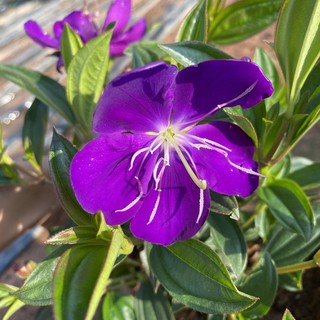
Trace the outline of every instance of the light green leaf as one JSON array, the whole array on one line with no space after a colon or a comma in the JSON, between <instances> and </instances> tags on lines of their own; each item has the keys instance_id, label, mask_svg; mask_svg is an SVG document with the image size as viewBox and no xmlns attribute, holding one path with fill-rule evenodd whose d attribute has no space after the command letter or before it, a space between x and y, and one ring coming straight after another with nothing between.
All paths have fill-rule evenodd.
<instances>
[{"instance_id":1,"label":"light green leaf","mask_svg":"<svg viewBox=\"0 0 320 320\"><path fill-rule=\"evenodd\" d=\"M164 295L163 289L159 288L156 293L155 290L152 286L150 282L142 282L136 297L135 303L135 307L137 319L142 320L156 320L161 319L170 320L174 320L175 318L168 300Z\"/></svg>"},{"instance_id":2,"label":"light green leaf","mask_svg":"<svg viewBox=\"0 0 320 320\"><path fill-rule=\"evenodd\" d=\"M102 310L103 320L136 320L134 309L134 297L131 295L127 295L122 293L114 292L108 292L105 297L102 304Z\"/></svg>"},{"instance_id":3,"label":"light green leaf","mask_svg":"<svg viewBox=\"0 0 320 320\"><path fill-rule=\"evenodd\" d=\"M150 247L148 256L151 269L159 281L175 300L201 312L216 314L238 312L250 306L255 302L255 298L238 291L231 279L226 268L216 253L203 243L193 239L177 243L168 247L154 246Z\"/></svg>"},{"instance_id":4,"label":"light green leaf","mask_svg":"<svg viewBox=\"0 0 320 320\"><path fill-rule=\"evenodd\" d=\"M181 42L163 45L160 45L160 48L170 55L173 59L182 65L186 67L192 65L200 63L200 62L215 59L231 59L232 57L223 52L216 48L210 45L208 45L198 41L188 41L184 42Z\"/></svg>"},{"instance_id":5,"label":"light green leaf","mask_svg":"<svg viewBox=\"0 0 320 320\"><path fill-rule=\"evenodd\" d=\"M74 115L66 99L65 88L58 83L54 80L36 71L33 71L18 65L10 65L0 64L0 77L12 82L28 91L35 96L41 101L48 106L52 108L57 112L67 121L72 125L76 123Z\"/></svg>"},{"instance_id":6,"label":"light green leaf","mask_svg":"<svg viewBox=\"0 0 320 320\"><path fill-rule=\"evenodd\" d=\"M305 81L320 57L320 0L311 0L307 1L293 0L285 0L281 10L276 31L274 47L280 63L287 84L288 102L293 103L298 96Z\"/></svg>"},{"instance_id":7,"label":"light green leaf","mask_svg":"<svg viewBox=\"0 0 320 320\"><path fill-rule=\"evenodd\" d=\"M207 16L206 12L207 8L207 0L199 0L198 2L185 19L178 33L177 42L186 41L192 41L194 40L202 42L207 42Z\"/></svg>"},{"instance_id":8,"label":"light green leaf","mask_svg":"<svg viewBox=\"0 0 320 320\"><path fill-rule=\"evenodd\" d=\"M238 1L226 7L219 12L210 24L209 29L209 41L218 44L229 44L243 40L259 32L271 24L276 20L279 9L282 2L281 0L241 0L243 1Z\"/></svg>"},{"instance_id":9,"label":"light green leaf","mask_svg":"<svg viewBox=\"0 0 320 320\"><path fill-rule=\"evenodd\" d=\"M108 28L108 30L104 33L88 42L86 45L79 50L72 60L68 69L67 88L67 98L77 119L87 131L91 131L92 118L97 102L101 95L108 74L109 60L109 45L112 33L112 29Z\"/></svg>"},{"instance_id":10,"label":"light green leaf","mask_svg":"<svg viewBox=\"0 0 320 320\"><path fill-rule=\"evenodd\" d=\"M76 199L72 188L69 176L69 172L71 161L77 150L68 140L61 136L54 130L53 132L53 136L50 148L50 153L49 162L51 173L52 178L58 193L59 197L63 207L70 217L76 224L81 225L87 225L91 223L91 215L83 210Z\"/></svg>"},{"instance_id":11,"label":"light green leaf","mask_svg":"<svg viewBox=\"0 0 320 320\"><path fill-rule=\"evenodd\" d=\"M65 23L63 28L63 32L61 38L60 44L61 48L61 52L65 68L67 71L71 61L75 55L83 45L83 43L79 35L70 27L68 23Z\"/></svg>"},{"instance_id":12,"label":"light green leaf","mask_svg":"<svg viewBox=\"0 0 320 320\"><path fill-rule=\"evenodd\" d=\"M8 309L4 316L3 316L2 320L9 320L11 317L13 315L20 309L25 305L22 301L18 300L16 300Z\"/></svg>"},{"instance_id":13,"label":"light green leaf","mask_svg":"<svg viewBox=\"0 0 320 320\"><path fill-rule=\"evenodd\" d=\"M262 201L266 203L273 216L286 228L301 235L306 240L310 239L315 221L315 219L311 205L306 195L298 184L291 180L287 179L280 179L268 184L268 185L257 190L257 194Z\"/></svg>"},{"instance_id":14,"label":"light green leaf","mask_svg":"<svg viewBox=\"0 0 320 320\"><path fill-rule=\"evenodd\" d=\"M282 320L295 320L295 319L291 313L288 309L286 309L284 314L283 315Z\"/></svg>"}]
</instances>

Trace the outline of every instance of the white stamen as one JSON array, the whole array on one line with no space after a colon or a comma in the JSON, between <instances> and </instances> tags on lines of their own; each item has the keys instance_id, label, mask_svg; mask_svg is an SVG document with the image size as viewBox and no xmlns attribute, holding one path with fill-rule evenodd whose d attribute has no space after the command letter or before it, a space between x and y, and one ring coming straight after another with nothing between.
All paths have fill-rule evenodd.
<instances>
[{"instance_id":1,"label":"white stamen","mask_svg":"<svg viewBox=\"0 0 320 320\"><path fill-rule=\"evenodd\" d=\"M204 190L202 189L200 189L199 207L199 211L198 216L196 222L197 223L199 222L202 215L203 210L204 206Z\"/></svg>"},{"instance_id":2,"label":"white stamen","mask_svg":"<svg viewBox=\"0 0 320 320\"><path fill-rule=\"evenodd\" d=\"M134 162L137 157L138 156L142 153L149 150L149 147L145 147L145 148L140 149L136 152L133 155L130 162L130 166L128 170L130 171L133 168Z\"/></svg>"},{"instance_id":3,"label":"white stamen","mask_svg":"<svg viewBox=\"0 0 320 320\"><path fill-rule=\"evenodd\" d=\"M266 178L268 177L264 175L254 171L250 168L250 169L242 167L238 165L233 162L226 156L226 158L229 164L234 167L241 171L245 172L249 174L255 175L261 177Z\"/></svg>"},{"instance_id":4,"label":"white stamen","mask_svg":"<svg viewBox=\"0 0 320 320\"><path fill-rule=\"evenodd\" d=\"M148 222L147 225L149 225L153 220L155 216L159 205L160 199L160 195L162 190L160 189L159 188L157 198L153 209Z\"/></svg>"}]
</instances>

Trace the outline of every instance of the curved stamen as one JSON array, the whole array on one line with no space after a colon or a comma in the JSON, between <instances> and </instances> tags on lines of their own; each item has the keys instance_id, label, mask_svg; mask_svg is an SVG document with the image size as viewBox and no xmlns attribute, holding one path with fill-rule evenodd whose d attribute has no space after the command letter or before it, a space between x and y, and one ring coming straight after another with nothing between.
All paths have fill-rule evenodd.
<instances>
[{"instance_id":1,"label":"curved stamen","mask_svg":"<svg viewBox=\"0 0 320 320\"><path fill-rule=\"evenodd\" d=\"M157 189L158 193L156 201L153 209L150 216L149 220L147 224L148 225L152 222L156 214L160 201L160 195L162 190L161 189Z\"/></svg>"},{"instance_id":2,"label":"curved stamen","mask_svg":"<svg viewBox=\"0 0 320 320\"><path fill-rule=\"evenodd\" d=\"M204 206L204 190L202 189L200 189L199 207L199 211L198 216L196 222L197 223L199 222L203 212Z\"/></svg>"}]
</instances>

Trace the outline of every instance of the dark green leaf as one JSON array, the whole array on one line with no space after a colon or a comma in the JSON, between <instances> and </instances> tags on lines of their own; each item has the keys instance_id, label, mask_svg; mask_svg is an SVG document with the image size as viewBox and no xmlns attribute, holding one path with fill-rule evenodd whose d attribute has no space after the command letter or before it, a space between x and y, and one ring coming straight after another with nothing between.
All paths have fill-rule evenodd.
<instances>
[{"instance_id":1,"label":"dark green leaf","mask_svg":"<svg viewBox=\"0 0 320 320\"><path fill-rule=\"evenodd\" d=\"M22 133L22 138L25 152L28 159L28 154L30 154L29 157L34 158L39 166L41 166L43 151L45 136L47 127L48 117L48 107L38 99L35 99L33 103L26 113Z\"/></svg>"},{"instance_id":2,"label":"dark green leaf","mask_svg":"<svg viewBox=\"0 0 320 320\"><path fill-rule=\"evenodd\" d=\"M80 49L74 57L71 62L68 69L67 87L67 97L75 115L78 120L87 131L91 131L91 126L92 118L97 102L101 95L108 74L109 60L109 45L112 33L112 29L108 28L108 30L104 33L88 42L85 46Z\"/></svg>"},{"instance_id":3,"label":"dark green leaf","mask_svg":"<svg viewBox=\"0 0 320 320\"><path fill-rule=\"evenodd\" d=\"M302 280L303 274L302 270L298 272L294 272L285 274L280 274L279 277L279 286L282 287L291 292L297 292L302 290L303 288Z\"/></svg>"},{"instance_id":4,"label":"dark green leaf","mask_svg":"<svg viewBox=\"0 0 320 320\"><path fill-rule=\"evenodd\" d=\"M136 68L142 66L152 62L162 60L166 57L166 53L162 50L159 47L158 43L153 41L138 41L140 42L135 42L130 45L126 50L126 54L131 55L132 57L132 68Z\"/></svg>"},{"instance_id":5,"label":"dark green leaf","mask_svg":"<svg viewBox=\"0 0 320 320\"><path fill-rule=\"evenodd\" d=\"M314 204L313 208L317 218L316 221L316 225L312 233L311 238L307 241L304 240L297 234L284 229L278 224L271 232L267 243L265 248L271 255L277 266L278 267L284 266L297 263L303 261L319 247L320 239L320 202Z\"/></svg>"},{"instance_id":6,"label":"dark green leaf","mask_svg":"<svg viewBox=\"0 0 320 320\"><path fill-rule=\"evenodd\" d=\"M298 183L303 189L307 189L320 187L320 163L315 163L310 165L309 165L298 170L292 172L286 177Z\"/></svg>"},{"instance_id":7,"label":"dark green leaf","mask_svg":"<svg viewBox=\"0 0 320 320\"><path fill-rule=\"evenodd\" d=\"M84 45L79 35L70 27L68 23L65 23L63 28L63 32L61 38L60 44L61 48L61 52L65 68L67 71L71 61L80 48Z\"/></svg>"},{"instance_id":8,"label":"dark green leaf","mask_svg":"<svg viewBox=\"0 0 320 320\"><path fill-rule=\"evenodd\" d=\"M185 41L194 41L207 42L207 16L206 12L207 8L207 0L199 0L198 2L185 19L179 31L177 39L178 42Z\"/></svg>"},{"instance_id":9,"label":"dark green leaf","mask_svg":"<svg viewBox=\"0 0 320 320\"><path fill-rule=\"evenodd\" d=\"M91 297L105 260L108 253L107 247L103 246L75 246L64 253L60 259L55 271L53 284L54 312L56 319L65 319L72 320L85 319L85 318Z\"/></svg>"},{"instance_id":10,"label":"dark green leaf","mask_svg":"<svg viewBox=\"0 0 320 320\"><path fill-rule=\"evenodd\" d=\"M66 247L60 247L39 263L27 279L23 285L20 289L13 293L14 296L26 304L39 306L48 305L52 303L52 287L53 273L61 254L66 250Z\"/></svg>"},{"instance_id":11,"label":"dark green leaf","mask_svg":"<svg viewBox=\"0 0 320 320\"><path fill-rule=\"evenodd\" d=\"M235 277L235 279L239 277L246 267L247 263L247 248L244 236L237 222L233 220L228 217L216 214L211 214L208 219L208 222L210 226L210 232L209 245L214 247L214 248L219 254L219 255L223 260L225 264L232 272Z\"/></svg>"},{"instance_id":12,"label":"dark green leaf","mask_svg":"<svg viewBox=\"0 0 320 320\"><path fill-rule=\"evenodd\" d=\"M276 20L279 9L282 2L281 0L241 0L243 1L238 1L222 9L209 26L209 41L218 44L228 44L243 40L259 32L271 24Z\"/></svg>"},{"instance_id":13,"label":"dark green leaf","mask_svg":"<svg viewBox=\"0 0 320 320\"><path fill-rule=\"evenodd\" d=\"M231 196L227 196L220 194L217 193L213 191L210 191L211 197L211 204L210 211L214 213L216 213L222 215L230 216L230 218L237 220L239 219L239 210L238 203L235 197Z\"/></svg>"},{"instance_id":14,"label":"dark green leaf","mask_svg":"<svg viewBox=\"0 0 320 320\"><path fill-rule=\"evenodd\" d=\"M136 320L134 309L134 297L130 295L125 294L116 292L108 292L105 297L103 302L102 307L103 320Z\"/></svg>"},{"instance_id":15,"label":"dark green leaf","mask_svg":"<svg viewBox=\"0 0 320 320\"><path fill-rule=\"evenodd\" d=\"M248 317L250 320L256 317L260 317L268 313L269 310L273 303L276 294L278 283L278 278L275 266L270 256L267 252L263 252L259 260L250 272L246 275L244 277L239 285L239 288L248 294L257 296L259 299L253 306L243 311L243 315Z\"/></svg>"},{"instance_id":16,"label":"dark green leaf","mask_svg":"<svg viewBox=\"0 0 320 320\"><path fill-rule=\"evenodd\" d=\"M66 99L65 88L58 83L54 80L36 71L33 71L18 65L8 65L0 64L0 77L4 78L8 80L25 89L34 95L41 101L48 106L52 108L62 116L68 122L73 125L76 123L74 115Z\"/></svg>"},{"instance_id":17,"label":"dark green leaf","mask_svg":"<svg viewBox=\"0 0 320 320\"><path fill-rule=\"evenodd\" d=\"M288 97L288 101L292 103L300 93L301 88L318 60L320 56L320 15L318 14L320 10L320 0L303 1L297 0L285 0L281 10L275 36L275 50L279 60L287 85Z\"/></svg>"},{"instance_id":18,"label":"dark green leaf","mask_svg":"<svg viewBox=\"0 0 320 320\"><path fill-rule=\"evenodd\" d=\"M167 298L165 298L163 290L159 288L156 293L150 282L142 282L136 297L135 306L136 313L137 319L142 320L156 320L161 319L170 320L174 320L175 318L174 316Z\"/></svg>"},{"instance_id":19,"label":"dark green leaf","mask_svg":"<svg viewBox=\"0 0 320 320\"><path fill-rule=\"evenodd\" d=\"M69 173L70 164L73 157L77 150L70 142L61 136L54 130L51 144L50 149L50 160L49 162L53 181L58 192L59 197L62 204L64 208L70 217L76 224L81 225L85 225L90 224L91 220L91 215L84 211L79 204L76 199L70 182Z\"/></svg>"},{"instance_id":20,"label":"dark green leaf","mask_svg":"<svg viewBox=\"0 0 320 320\"><path fill-rule=\"evenodd\" d=\"M175 60L182 65L186 67L192 65L200 63L200 62L215 59L231 59L232 57L212 46L196 41L185 41L187 42L182 42L163 45L160 45L160 48L166 52Z\"/></svg>"},{"instance_id":21,"label":"dark green leaf","mask_svg":"<svg viewBox=\"0 0 320 320\"><path fill-rule=\"evenodd\" d=\"M306 195L297 183L288 179L279 179L257 190L257 194L262 201L266 203L273 216L286 228L301 235L306 240L310 239L315 221L313 211L309 201Z\"/></svg>"},{"instance_id":22,"label":"dark green leaf","mask_svg":"<svg viewBox=\"0 0 320 320\"><path fill-rule=\"evenodd\" d=\"M255 302L255 298L239 292L233 283L228 273L226 268L216 253L203 243L193 239L177 243L168 247L156 246L152 246L149 251L149 263L152 271L156 276L160 282L175 300L201 312L216 314L238 312L250 306Z\"/></svg>"}]
</instances>

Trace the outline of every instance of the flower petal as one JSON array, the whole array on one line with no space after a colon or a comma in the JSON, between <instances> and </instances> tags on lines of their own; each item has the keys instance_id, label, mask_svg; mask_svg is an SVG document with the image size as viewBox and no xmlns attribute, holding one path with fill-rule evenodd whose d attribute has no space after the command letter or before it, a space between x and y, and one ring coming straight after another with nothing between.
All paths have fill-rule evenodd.
<instances>
[{"instance_id":1,"label":"flower petal","mask_svg":"<svg viewBox=\"0 0 320 320\"><path fill-rule=\"evenodd\" d=\"M53 48L58 49L60 48L60 44L58 39L52 37L43 31L41 27L40 27L38 23L32 20L28 20L24 25L24 28L27 35L34 41L38 44L45 47L49 47Z\"/></svg>"},{"instance_id":2,"label":"flower petal","mask_svg":"<svg viewBox=\"0 0 320 320\"><path fill-rule=\"evenodd\" d=\"M145 19L141 19L133 25L132 25L130 29L124 33L111 39L110 48L110 55L113 57L118 56L123 54L125 49L129 46L128 45L134 42L141 40L146 30L146 21Z\"/></svg>"},{"instance_id":3,"label":"flower petal","mask_svg":"<svg viewBox=\"0 0 320 320\"><path fill-rule=\"evenodd\" d=\"M109 83L98 103L93 120L93 130L99 133L109 133L129 131L135 133L151 131L159 131L168 125L168 121L172 106L173 87L172 87L177 71L176 66L170 66L162 62L157 62L134 70L126 73L118 77Z\"/></svg>"},{"instance_id":4,"label":"flower petal","mask_svg":"<svg viewBox=\"0 0 320 320\"><path fill-rule=\"evenodd\" d=\"M256 64L250 62L239 60L209 60L193 66L188 67L179 72L176 81L176 87L173 114L173 123L191 123L197 122L212 113L223 107L228 107L240 105L244 108L248 108L253 106L269 96L274 92L271 84Z\"/></svg>"},{"instance_id":5,"label":"flower petal","mask_svg":"<svg viewBox=\"0 0 320 320\"><path fill-rule=\"evenodd\" d=\"M54 25L54 32L57 39L60 39L62 35L64 23L68 23L73 30L78 33L84 43L88 42L90 40L98 35L98 30L96 25L92 19L92 16L88 14L81 11L74 11L68 15L61 21L57 21Z\"/></svg>"},{"instance_id":6,"label":"flower petal","mask_svg":"<svg viewBox=\"0 0 320 320\"><path fill-rule=\"evenodd\" d=\"M123 31L129 22L129 21L131 17L131 0L113 0L110 6L103 26L102 31L105 31L108 24L115 21L116 23L113 33L114 36L116 36L123 32Z\"/></svg>"},{"instance_id":7,"label":"flower petal","mask_svg":"<svg viewBox=\"0 0 320 320\"><path fill-rule=\"evenodd\" d=\"M145 161L141 171L139 161L135 161L133 168L129 170L132 155L138 150L146 146L150 141L150 137L145 135L119 134L113 135L102 135L89 142L75 156L72 161L70 171L70 177L75 194L79 202L84 209L91 213L95 213L100 210L104 213L107 223L112 225L121 224L130 219L140 205L137 201L133 202L139 195L141 191L146 192L150 178L151 178L155 160ZM121 211L123 208L127 207L130 203L134 204L130 210ZM140 181L134 178L139 174ZM121 212L114 212L118 209Z\"/></svg>"},{"instance_id":8,"label":"flower petal","mask_svg":"<svg viewBox=\"0 0 320 320\"><path fill-rule=\"evenodd\" d=\"M170 157L170 165L165 170L161 183L161 192L152 189L145 199L142 206L132 220L130 226L132 233L137 237L150 242L167 246L177 241L188 239L196 234L200 229L208 216L210 204L210 197L208 189L204 190L200 190L191 179L181 162L175 153ZM157 205L157 197L160 195L159 203ZM200 202L200 193L202 193L202 198Z\"/></svg>"},{"instance_id":9,"label":"flower petal","mask_svg":"<svg viewBox=\"0 0 320 320\"><path fill-rule=\"evenodd\" d=\"M252 140L236 125L227 122L215 121L217 122L197 126L187 133L200 137L208 139L224 146L232 151L227 151L228 158L223 154L216 151L203 148L199 150L195 148L189 150L197 168L200 178L206 180L208 187L213 190L219 193L244 197L250 196L258 186L259 182L259 178L257 175L240 170L235 166L239 166L247 171L251 169L256 172L258 167L257 163L253 161L254 147Z\"/></svg>"}]
</instances>

